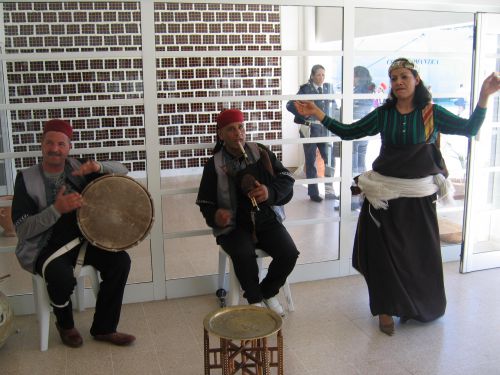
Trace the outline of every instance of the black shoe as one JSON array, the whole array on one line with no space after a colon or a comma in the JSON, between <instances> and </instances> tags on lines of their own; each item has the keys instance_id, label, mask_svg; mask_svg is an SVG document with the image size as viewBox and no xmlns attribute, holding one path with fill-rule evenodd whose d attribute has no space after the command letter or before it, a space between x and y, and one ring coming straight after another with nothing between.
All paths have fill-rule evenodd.
<instances>
[{"instance_id":1,"label":"black shoe","mask_svg":"<svg viewBox=\"0 0 500 375\"><path fill-rule=\"evenodd\" d=\"M322 198L318 195L313 195L315 196L310 196L310 200L314 201L315 202L320 202L324 199Z\"/></svg>"}]
</instances>

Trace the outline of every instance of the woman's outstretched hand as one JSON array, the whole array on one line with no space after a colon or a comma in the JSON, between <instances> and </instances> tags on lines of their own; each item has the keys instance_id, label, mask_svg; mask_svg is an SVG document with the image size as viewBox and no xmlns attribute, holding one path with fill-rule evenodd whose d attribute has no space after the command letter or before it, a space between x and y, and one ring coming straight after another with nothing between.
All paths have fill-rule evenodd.
<instances>
[{"instance_id":1,"label":"woman's outstretched hand","mask_svg":"<svg viewBox=\"0 0 500 375\"><path fill-rule=\"evenodd\" d=\"M481 108L486 108L489 96L500 90L500 76L498 72L494 72L488 76L483 82L480 93L478 104Z\"/></svg>"},{"instance_id":2,"label":"woman's outstretched hand","mask_svg":"<svg viewBox=\"0 0 500 375\"><path fill-rule=\"evenodd\" d=\"M320 121L322 121L325 116L324 112L319 109L313 101L296 101L295 100L294 105L300 115L305 116L311 116L311 115L315 117Z\"/></svg>"}]
</instances>

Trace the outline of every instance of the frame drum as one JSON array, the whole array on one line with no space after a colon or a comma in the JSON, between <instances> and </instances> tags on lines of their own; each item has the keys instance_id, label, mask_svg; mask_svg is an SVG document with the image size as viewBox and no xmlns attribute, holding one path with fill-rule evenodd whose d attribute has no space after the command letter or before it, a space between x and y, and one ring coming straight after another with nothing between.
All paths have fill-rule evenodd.
<instances>
[{"instance_id":1,"label":"frame drum","mask_svg":"<svg viewBox=\"0 0 500 375\"><path fill-rule=\"evenodd\" d=\"M122 251L137 245L148 235L154 220L154 208L150 194L142 185L130 177L122 175L106 175L96 179L86 186L82 193L83 201L82 207L77 210L77 216L78 224L83 235L92 245L108 251Z\"/></svg>"}]
</instances>

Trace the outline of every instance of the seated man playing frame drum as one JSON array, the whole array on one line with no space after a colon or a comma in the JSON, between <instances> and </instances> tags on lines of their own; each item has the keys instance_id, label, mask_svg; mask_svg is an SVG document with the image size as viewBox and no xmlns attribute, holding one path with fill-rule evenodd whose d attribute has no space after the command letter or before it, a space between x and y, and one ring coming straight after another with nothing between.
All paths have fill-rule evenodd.
<instances>
[{"instance_id":1,"label":"seated man playing frame drum","mask_svg":"<svg viewBox=\"0 0 500 375\"><path fill-rule=\"evenodd\" d=\"M244 114L236 109L228 109L220 113L217 119L217 142L212 157L205 165L196 203L199 207L208 225L212 228L217 242L231 258L236 275L244 292L244 296L250 304L265 305L282 316L284 312L276 296L295 266L299 253L291 237L281 222L283 218L283 205L289 202L293 195L294 180L290 173L269 149L257 143L245 142ZM272 257L266 277L259 284L259 273L255 251L256 247L262 249Z\"/></svg>"},{"instance_id":2,"label":"seated man playing frame drum","mask_svg":"<svg viewBox=\"0 0 500 375\"><path fill-rule=\"evenodd\" d=\"M129 172L121 163L112 161L100 162L92 160L81 160L69 157L73 129L68 122L58 119L46 121L41 142L43 162L19 172L16 178L12 206L12 216L18 238L16 253L21 266L30 272L42 275L47 285L47 290L56 319L56 326L64 344L71 347L79 347L84 342L74 323L70 297L76 284L74 270L78 257L83 258L83 264L90 264L100 272L102 281L97 299L93 322L90 332L94 339L118 345L129 345L135 340L134 336L116 331L119 321L124 291L130 268L131 261L129 256L125 251L115 252L105 251L94 246L89 243L84 254L79 252L83 241L77 221L76 210L82 206L83 199L80 193L91 181L107 173L125 174Z\"/></svg>"}]
</instances>

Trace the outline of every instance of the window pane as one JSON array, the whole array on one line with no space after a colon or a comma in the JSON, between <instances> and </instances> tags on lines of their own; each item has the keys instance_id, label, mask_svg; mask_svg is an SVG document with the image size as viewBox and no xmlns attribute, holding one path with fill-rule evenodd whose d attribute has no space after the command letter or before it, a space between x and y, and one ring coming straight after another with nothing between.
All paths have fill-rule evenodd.
<instances>
[{"instance_id":1,"label":"window pane","mask_svg":"<svg viewBox=\"0 0 500 375\"><path fill-rule=\"evenodd\" d=\"M373 83L372 90L358 90L369 92L369 98L354 89L353 113L356 120L366 111L371 110L382 103L383 99L391 90L387 70L393 59L399 57L405 57L413 59L419 68L419 73L424 83L432 94L435 103L460 116L468 117L470 113L470 93L472 64L473 14L379 9L356 9L355 65L368 69ZM467 153L467 138L463 137L442 135L441 140L441 151L450 170L450 180L457 186L457 199L461 204L455 205L451 212L439 212L442 241L446 243L461 243L461 227L463 208L463 186ZM368 141L366 163L368 168L378 155L378 140L373 139ZM371 20L377 20L377 27L373 29ZM353 164L357 157L353 153ZM437 207L443 207L441 201ZM384 51L380 53L381 45Z\"/></svg>"}]
</instances>

